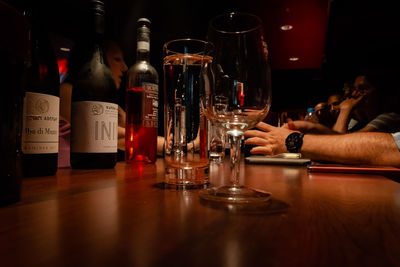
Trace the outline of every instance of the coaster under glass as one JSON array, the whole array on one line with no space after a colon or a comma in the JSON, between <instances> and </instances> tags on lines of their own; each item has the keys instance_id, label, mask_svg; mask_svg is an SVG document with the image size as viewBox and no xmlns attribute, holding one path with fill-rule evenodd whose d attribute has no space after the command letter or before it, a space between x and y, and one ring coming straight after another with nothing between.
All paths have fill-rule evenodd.
<instances>
[{"instance_id":1,"label":"coaster under glass","mask_svg":"<svg viewBox=\"0 0 400 267\"><path fill-rule=\"evenodd\" d=\"M229 204L241 203L239 204L252 203L264 203L270 201L271 197L270 193L252 189L245 186L223 186L216 188L211 188L200 191L199 195L201 199L209 201L231 203Z\"/></svg>"}]
</instances>

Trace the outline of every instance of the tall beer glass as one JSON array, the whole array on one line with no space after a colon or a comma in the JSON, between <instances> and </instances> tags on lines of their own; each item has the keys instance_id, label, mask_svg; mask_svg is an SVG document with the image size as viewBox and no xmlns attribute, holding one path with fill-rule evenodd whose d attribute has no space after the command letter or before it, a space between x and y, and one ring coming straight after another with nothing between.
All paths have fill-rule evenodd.
<instances>
[{"instance_id":1,"label":"tall beer glass","mask_svg":"<svg viewBox=\"0 0 400 267\"><path fill-rule=\"evenodd\" d=\"M164 112L165 120L165 153L166 169L165 180L166 184L182 187L193 186L202 186L208 183L208 172L209 164L207 146L207 125L205 116L200 107L200 100L201 96L199 79L203 61L211 62L212 58L206 54L209 49L207 49L209 43L201 40L191 39L181 39L168 42L164 45L164 97L165 108Z\"/></svg>"}]
</instances>

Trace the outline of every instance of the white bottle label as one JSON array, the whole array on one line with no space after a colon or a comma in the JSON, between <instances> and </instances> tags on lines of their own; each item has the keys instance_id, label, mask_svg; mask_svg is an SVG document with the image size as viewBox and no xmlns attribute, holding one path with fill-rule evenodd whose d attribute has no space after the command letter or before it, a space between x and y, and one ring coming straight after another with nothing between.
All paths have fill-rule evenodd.
<instances>
[{"instance_id":1,"label":"white bottle label","mask_svg":"<svg viewBox=\"0 0 400 267\"><path fill-rule=\"evenodd\" d=\"M30 92L26 92L24 99L23 111L22 146L22 152L25 154L39 154L58 153L59 131L59 97L51 95Z\"/></svg>"},{"instance_id":2,"label":"white bottle label","mask_svg":"<svg viewBox=\"0 0 400 267\"><path fill-rule=\"evenodd\" d=\"M78 101L76 102L72 102L71 111L71 152L82 153L117 153L118 129L118 105L112 103L93 101Z\"/></svg>"},{"instance_id":3,"label":"white bottle label","mask_svg":"<svg viewBox=\"0 0 400 267\"><path fill-rule=\"evenodd\" d=\"M150 46L149 42L143 41L138 41L137 44L137 48L138 52L139 50L150 51Z\"/></svg>"},{"instance_id":4,"label":"white bottle label","mask_svg":"<svg viewBox=\"0 0 400 267\"><path fill-rule=\"evenodd\" d=\"M143 96L142 103L143 103L142 108L142 126L146 127L150 127L157 128L158 126L158 85L156 84L143 82L142 87L144 92L142 98Z\"/></svg>"}]
</instances>

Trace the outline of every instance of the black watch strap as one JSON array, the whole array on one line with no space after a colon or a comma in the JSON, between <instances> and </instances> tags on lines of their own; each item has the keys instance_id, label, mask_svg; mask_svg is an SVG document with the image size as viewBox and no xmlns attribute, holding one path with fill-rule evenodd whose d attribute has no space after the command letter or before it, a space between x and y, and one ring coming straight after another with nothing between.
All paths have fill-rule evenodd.
<instances>
[{"instance_id":1,"label":"black watch strap","mask_svg":"<svg viewBox=\"0 0 400 267\"><path fill-rule=\"evenodd\" d=\"M301 147L302 147L304 134L303 133L295 132L288 135L285 141L285 143L287 150L291 153L298 153Z\"/></svg>"}]
</instances>

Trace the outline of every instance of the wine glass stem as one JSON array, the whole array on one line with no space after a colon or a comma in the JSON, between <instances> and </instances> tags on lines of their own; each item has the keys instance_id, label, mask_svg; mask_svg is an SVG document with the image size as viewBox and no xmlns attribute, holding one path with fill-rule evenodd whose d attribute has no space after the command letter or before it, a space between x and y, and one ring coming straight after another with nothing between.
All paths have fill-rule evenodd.
<instances>
[{"instance_id":1,"label":"wine glass stem","mask_svg":"<svg viewBox=\"0 0 400 267\"><path fill-rule=\"evenodd\" d=\"M230 152L231 172L231 182L233 187L239 187L239 179L240 166L241 146L242 134L237 135L229 133L228 132L228 136L230 147Z\"/></svg>"}]
</instances>

